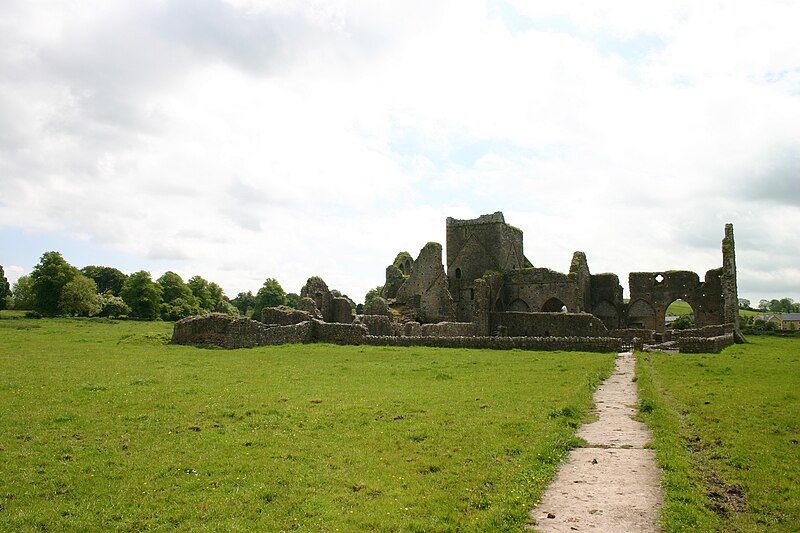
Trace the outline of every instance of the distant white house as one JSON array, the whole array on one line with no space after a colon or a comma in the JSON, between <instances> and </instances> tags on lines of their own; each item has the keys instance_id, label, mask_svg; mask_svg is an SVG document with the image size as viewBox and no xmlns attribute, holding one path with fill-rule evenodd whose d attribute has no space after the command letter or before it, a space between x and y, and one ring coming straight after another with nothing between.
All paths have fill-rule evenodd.
<instances>
[{"instance_id":1,"label":"distant white house","mask_svg":"<svg viewBox=\"0 0 800 533\"><path fill-rule=\"evenodd\" d=\"M759 315L757 319L766 322L770 322L774 323L777 329L784 330L793 330L800 329L800 313L786 313L782 314L769 314Z\"/></svg>"}]
</instances>

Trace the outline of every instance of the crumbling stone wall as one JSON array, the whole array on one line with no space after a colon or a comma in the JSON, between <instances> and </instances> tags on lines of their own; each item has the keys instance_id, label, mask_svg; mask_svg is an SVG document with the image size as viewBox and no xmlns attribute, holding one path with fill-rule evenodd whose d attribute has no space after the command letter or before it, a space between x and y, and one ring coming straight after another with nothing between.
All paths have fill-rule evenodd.
<instances>
[{"instance_id":1,"label":"crumbling stone wall","mask_svg":"<svg viewBox=\"0 0 800 533\"><path fill-rule=\"evenodd\" d=\"M364 344L365 337L369 333L367 327L361 324L329 323L314 321L314 340L317 342L351 345L357 345Z\"/></svg>"},{"instance_id":2,"label":"crumbling stone wall","mask_svg":"<svg viewBox=\"0 0 800 533\"><path fill-rule=\"evenodd\" d=\"M663 335L663 340L666 341L689 337L711 337L722 336L728 334L733 334L735 326L732 322L728 324L722 324L705 326L700 328L694 328L682 330L666 330Z\"/></svg>"},{"instance_id":3,"label":"crumbling stone wall","mask_svg":"<svg viewBox=\"0 0 800 533\"><path fill-rule=\"evenodd\" d=\"M734 333L728 333L720 336L708 337L682 337L677 340L678 348L681 353L720 353L726 347L734 344Z\"/></svg>"},{"instance_id":4,"label":"crumbling stone wall","mask_svg":"<svg viewBox=\"0 0 800 533\"><path fill-rule=\"evenodd\" d=\"M380 315L358 315L355 320L355 324L362 324L366 326L370 335L377 336L389 336L397 334L393 325L388 316Z\"/></svg>"},{"instance_id":5,"label":"crumbling stone wall","mask_svg":"<svg viewBox=\"0 0 800 533\"><path fill-rule=\"evenodd\" d=\"M354 312L349 300L343 297L332 297L330 322L341 323L352 323L354 319Z\"/></svg>"},{"instance_id":6,"label":"crumbling stone wall","mask_svg":"<svg viewBox=\"0 0 800 533\"><path fill-rule=\"evenodd\" d=\"M516 349L546 351L576 351L610 353L617 353L621 351L622 342L619 338L601 337L423 337L404 336L400 337L386 337L368 336L364 339L366 344L382 346L420 346L444 348L466 348L503 350Z\"/></svg>"},{"instance_id":7,"label":"crumbling stone wall","mask_svg":"<svg viewBox=\"0 0 800 533\"><path fill-rule=\"evenodd\" d=\"M278 307L268 307L262 309L262 313L261 322L265 324L274 325L292 325L311 320L315 317L308 312L284 306Z\"/></svg>"},{"instance_id":8,"label":"crumbling stone wall","mask_svg":"<svg viewBox=\"0 0 800 533\"><path fill-rule=\"evenodd\" d=\"M609 336L619 338L625 341L630 342L635 339L639 339L643 342L653 342L655 338L655 331L651 330L634 328L627 328L625 329L614 329L609 332Z\"/></svg>"},{"instance_id":9,"label":"crumbling stone wall","mask_svg":"<svg viewBox=\"0 0 800 533\"><path fill-rule=\"evenodd\" d=\"M172 342L176 344L193 345L213 345L231 349L280 344L295 343L326 342L340 344L363 344L369 329L361 324L327 323L316 320L307 321L292 325L272 326L244 317L236 317L218 313L190 317L177 322L174 327Z\"/></svg>"},{"instance_id":10,"label":"crumbling stone wall","mask_svg":"<svg viewBox=\"0 0 800 533\"><path fill-rule=\"evenodd\" d=\"M421 336L448 337L463 337L467 336L472 337L476 336L476 328L474 323L470 322L463 323L455 322L442 322L433 324L423 324L421 327Z\"/></svg>"},{"instance_id":11,"label":"crumbling stone wall","mask_svg":"<svg viewBox=\"0 0 800 533\"><path fill-rule=\"evenodd\" d=\"M364 315L376 315L389 316L389 309L388 302L384 298L380 297L374 297L364 308Z\"/></svg>"},{"instance_id":12,"label":"crumbling stone wall","mask_svg":"<svg viewBox=\"0 0 800 533\"><path fill-rule=\"evenodd\" d=\"M308 279L306 284L302 288L300 294L301 298L311 298L314 302L316 307L319 311L324 321L329 322L333 321L333 297L326 283L319 277L315 276Z\"/></svg>"},{"instance_id":13,"label":"crumbling stone wall","mask_svg":"<svg viewBox=\"0 0 800 533\"><path fill-rule=\"evenodd\" d=\"M600 319L609 330L620 327L623 321L625 314L625 309L623 295L623 289L620 285L618 275L610 273L604 273L591 275L590 282L590 299L588 305L588 310Z\"/></svg>"},{"instance_id":14,"label":"crumbling stone wall","mask_svg":"<svg viewBox=\"0 0 800 533\"><path fill-rule=\"evenodd\" d=\"M719 269L708 271L704 283L700 282L697 273L686 271L644 272L631 273L629 277L631 300L627 315L628 326L640 325L646 329L653 329L662 333L665 329L664 323L667 309L674 300L682 299L692 307L695 324L701 326L723 323L721 288L719 281ZM652 314L648 315L644 311L652 308Z\"/></svg>"},{"instance_id":15,"label":"crumbling stone wall","mask_svg":"<svg viewBox=\"0 0 800 533\"><path fill-rule=\"evenodd\" d=\"M582 308L582 298L581 289L574 279L565 274L544 268L525 268L504 273L504 283L502 291L502 304L500 308L495 307L495 311L525 312L559 312L562 306L566 306L568 312L575 312Z\"/></svg>"},{"instance_id":16,"label":"crumbling stone wall","mask_svg":"<svg viewBox=\"0 0 800 533\"><path fill-rule=\"evenodd\" d=\"M577 292L577 300L575 308L569 310L573 312L590 312L591 292L591 275L585 253L577 250L573 255L568 276L575 284Z\"/></svg>"},{"instance_id":17,"label":"crumbling stone wall","mask_svg":"<svg viewBox=\"0 0 800 533\"><path fill-rule=\"evenodd\" d=\"M305 322L293 325L271 327L249 318L232 316L219 313L213 313L206 315L189 317L176 322L171 343L187 345L212 345L230 349L289 343L300 343L313 342L313 322Z\"/></svg>"},{"instance_id":18,"label":"crumbling stone wall","mask_svg":"<svg viewBox=\"0 0 800 533\"><path fill-rule=\"evenodd\" d=\"M500 326L506 330L508 335L514 337L518 336L545 337L551 336L558 337L608 337L608 331L599 319L588 313L536 313L514 312L504 312L500 313L492 313L491 318L495 330Z\"/></svg>"},{"instance_id":19,"label":"crumbling stone wall","mask_svg":"<svg viewBox=\"0 0 800 533\"><path fill-rule=\"evenodd\" d=\"M447 321L453 317L453 301L448 288L447 279L442 262L442 248L440 244L431 242L424 246L414 263L413 271L409 277L398 290L396 297L396 302L413 308L421 322L434 322Z\"/></svg>"}]
</instances>

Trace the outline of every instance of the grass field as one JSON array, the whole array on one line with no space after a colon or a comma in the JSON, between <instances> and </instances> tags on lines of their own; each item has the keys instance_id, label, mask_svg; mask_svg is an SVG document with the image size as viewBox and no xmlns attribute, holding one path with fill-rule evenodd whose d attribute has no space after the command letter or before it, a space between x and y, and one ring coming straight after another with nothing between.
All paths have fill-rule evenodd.
<instances>
[{"instance_id":1,"label":"grass field","mask_svg":"<svg viewBox=\"0 0 800 533\"><path fill-rule=\"evenodd\" d=\"M690 305L686 302L682 300L675 300L667 309L666 316L680 316L693 313L693 311ZM762 312L739 309L739 315L745 317L762 315Z\"/></svg>"},{"instance_id":2,"label":"grass field","mask_svg":"<svg viewBox=\"0 0 800 533\"><path fill-rule=\"evenodd\" d=\"M800 522L800 364L800 340L768 337L749 337L750 344L731 346L718 355L692 355L638 354L637 372L643 420L654 430L654 446L663 471L666 499L662 518L665 531L796 531Z\"/></svg>"},{"instance_id":3,"label":"grass field","mask_svg":"<svg viewBox=\"0 0 800 533\"><path fill-rule=\"evenodd\" d=\"M591 391L613 368L613 355L574 353L300 345L229 351L166 345L172 324L68 319L0 319L0 530L194 529L347 530L422 531L453 530L519 530L567 449L577 443L572 433L591 405Z\"/></svg>"}]
</instances>

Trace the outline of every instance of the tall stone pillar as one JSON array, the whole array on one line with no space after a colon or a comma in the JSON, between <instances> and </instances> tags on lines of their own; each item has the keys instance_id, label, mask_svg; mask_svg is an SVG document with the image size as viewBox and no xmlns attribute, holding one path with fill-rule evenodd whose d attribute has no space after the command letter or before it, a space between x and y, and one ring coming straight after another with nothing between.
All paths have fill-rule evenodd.
<instances>
[{"instance_id":1,"label":"tall stone pillar","mask_svg":"<svg viewBox=\"0 0 800 533\"><path fill-rule=\"evenodd\" d=\"M733 224L729 223L725 225L725 236L722 241L722 245L723 265L721 279L723 298L723 315L725 323L734 323L734 337L737 343L743 343L745 340L739 328L739 311L737 278Z\"/></svg>"}]
</instances>

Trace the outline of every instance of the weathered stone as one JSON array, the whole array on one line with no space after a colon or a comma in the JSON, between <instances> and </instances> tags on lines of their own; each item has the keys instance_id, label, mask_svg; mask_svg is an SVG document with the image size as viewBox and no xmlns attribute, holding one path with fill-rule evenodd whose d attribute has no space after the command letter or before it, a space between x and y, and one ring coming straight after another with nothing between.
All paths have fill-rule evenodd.
<instances>
[{"instance_id":1,"label":"weathered stone","mask_svg":"<svg viewBox=\"0 0 800 533\"><path fill-rule=\"evenodd\" d=\"M199 345L213 345L231 349L275 344L312 342L314 338L313 322L305 322L293 325L272 327L248 318L232 316L219 313L185 318L175 323L172 340L173 344Z\"/></svg>"},{"instance_id":2,"label":"weathered stone","mask_svg":"<svg viewBox=\"0 0 800 533\"><path fill-rule=\"evenodd\" d=\"M384 286L381 292L381 296L388 299L395 298L399 289L405 281L406 277L400 269L393 264L388 266L386 269Z\"/></svg>"},{"instance_id":3,"label":"weathered stone","mask_svg":"<svg viewBox=\"0 0 800 533\"><path fill-rule=\"evenodd\" d=\"M319 277L315 276L308 279L306 284L303 287L300 294L301 298L307 297L313 300L324 321L329 322L333 322L333 297L326 283Z\"/></svg>"},{"instance_id":4,"label":"weathered stone","mask_svg":"<svg viewBox=\"0 0 800 533\"><path fill-rule=\"evenodd\" d=\"M330 323L314 321L314 339L318 342L351 345L355 345L364 344L365 338L369 332L366 326L360 324Z\"/></svg>"},{"instance_id":5,"label":"weathered stone","mask_svg":"<svg viewBox=\"0 0 800 533\"><path fill-rule=\"evenodd\" d=\"M334 297L332 300L330 322L341 323L352 323L354 318L354 313L349 300L343 297Z\"/></svg>"},{"instance_id":6,"label":"weathered stone","mask_svg":"<svg viewBox=\"0 0 800 533\"><path fill-rule=\"evenodd\" d=\"M369 335L378 336L392 336L396 334L393 324L387 316L377 315L361 315L356 318L356 323L360 323L365 325L369 331Z\"/></svg>"},{"instance_id":7,"label":"weathered stone","mask_svg":"<svg viewBox=\"0 0 800 533\"><path fill-rule=\"evenodd\" d=\"M314 318L322 321L322 315L317 306L314 300L308 297L304 297L299 300L298 306L298 310L306 312Z\"/></svg>"},{"instance_id":8,"label":"weathered stone","mask_svg":"<svg viewBox=\"0 0 800 533\"><path fill-rule=\"evenodd\" d=\"M261 322L265 324L278 325L286 325L297 324L301 322L308 321L315 317L308 312L283 306L277 307L262 308L262 313Z\"/></svg>"},{"instance_id":9,"label":"weathered stone","mask_svg":"<svg viewBox=\"0 0 800 533\"><path fill-rule=\"evenodd\" d=\"M431 242L424 246L414 263L414 270L410 276L399 289L396 297L397 301L415 308L420 321L430 323L446 321L453 317L453 301L447 286L447 279L442 262L442 248L440 244Z\"/></svg>"},{"instance_id":10,"label":"weathered stone","mask_svg":"<svg viewBox=\"0 0 800 533\"><path fill-rule=\"evenodd\" d=\"M421 325L421 336L450 337L472 337L476 336L476 328L474 323L470 322L463 323L451 322L442 322L433 324L425 324Z\"/></svg>"},{"instance_id":11,"label":"weathered stone","mask_svg":"<svg viewBox=\"0 0 800 533\"><path fill-rule=\"evenodd\" d=\"M505 327L509 336L514 337L520 336L541 337L567 337L571 336L588 337L608 337L608 331L599 319L588 313L568 313L546 312L529 313L523 312L492 313L492 323L496 326L501 326Z\"/></svg>"},{"instance_id":12,"label":"weathered stone","mask_svg":"<svg viewBox=\"0 0 800 533\"><path fill-rule=\"evenodd\" d=\"M421 336L421 323L413 321L410 321L403 324L403 336Z\"/></svg>"},{"instance_id":13,"label":"weathered stone","mask_svg":"<svg viewBox=\"0 0 800 533\"><path fill-rule=\"evenodd\" d=\"M389 316L389 307L387 302L384 298L380 297L375 297L365 306L363 314L368 315L376 315Z\"/></svg>"}]
</instances>

